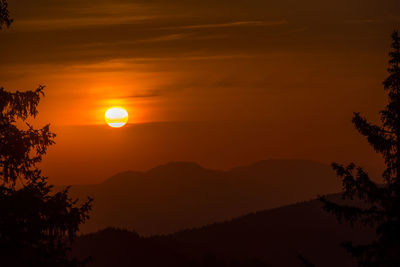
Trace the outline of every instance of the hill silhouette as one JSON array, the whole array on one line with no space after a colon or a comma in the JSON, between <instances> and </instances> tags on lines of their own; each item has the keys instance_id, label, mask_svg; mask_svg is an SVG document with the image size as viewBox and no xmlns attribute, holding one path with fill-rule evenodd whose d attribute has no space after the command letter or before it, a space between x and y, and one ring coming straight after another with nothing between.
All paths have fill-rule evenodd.
<instances>
[{"instance_id":1,"label":"hill silhouette","mask_svg":"<svg viewBox=\"0 0 400 267\"><path fill-rule=\"evenodd\" d=\"M266 160L247 166L238 167L228 171L210 170L204 168L197 164L188 162L174 162L159 166L144 172L137 172L129 171L117 174L100 184L83 186L72 186L71 191L72 196L77 197L90 196L94 198L93 209L90 220L81 228L83 232L91 232L108 227L120 227L134 230L143 235L149 235L171 233L183 229L190 228L230 219L247 213L276 207L314 198L319 194L338 192L341 186L329 166L316 162L301 160Z\"/></svg>"},{"instance_id":2,"label":"hill silhouette","mask_svg":"<svg viewBox=\"0 0 400 267\"><path fill-rule=\"evenodd\" d=\"M101 267L106 266L254 266L299 266L300 262L297 257L301 254L319 266L355 266L355 262L351 258L339 244L343 241L349 239L361 242L365 242L371 239L374 235L371 229L357 225L353 228L346 224L338 224L335 217L321 210L322 204L317 200L313 200L282 207L253 213L220 223L215 223L204 227L181 231L168 235L147 237L142 237L133 232L109 228L98 232L82 236L76 241L72 254L83 258L88 255L92 255L93 259L91 266ZM330 195L330 199L338 200L340 195ZM203 264L208 259L213 264ZM223 262L232 264L224 265ZM231 263L235 261L237 265Z\"/></svg>"}]
</instances>

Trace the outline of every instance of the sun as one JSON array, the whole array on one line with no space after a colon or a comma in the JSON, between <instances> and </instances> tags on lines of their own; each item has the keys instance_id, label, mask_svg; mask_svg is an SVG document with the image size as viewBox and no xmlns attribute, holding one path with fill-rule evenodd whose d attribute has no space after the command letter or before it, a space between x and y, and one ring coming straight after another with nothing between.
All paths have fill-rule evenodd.
<instances>
[{"instance_id":1,"label":"sun","mask_svg":"<svg viewBox=\"0 0 400 267\"><path fill-rule=\"evenodd\" d=\"M128 121L128 113L124 108L120 107L111 107L113 108L109 108L105 113L105 120L108 125L113 128L119 128L124 126Z\"/></svg>"}]
</instances>

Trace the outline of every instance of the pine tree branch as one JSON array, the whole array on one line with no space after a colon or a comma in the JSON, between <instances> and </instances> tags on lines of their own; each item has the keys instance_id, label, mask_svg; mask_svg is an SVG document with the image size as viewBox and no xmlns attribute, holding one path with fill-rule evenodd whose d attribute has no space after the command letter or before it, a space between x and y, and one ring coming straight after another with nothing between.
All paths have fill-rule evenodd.
<instances>
[{"instance_id":1,"label":"pine tree branch","mask_svg":"<svg viewBox=\"0 0 400 267\"><path fill-rule=\"evenodd\" d=\"M359 133L367 138L368 142L371 144L375 151L384 154L384 156L389 155L394 144L393 139L389 137L391 137L392 133L386 130L382 127L369 123L365 118L361 117L359 113L354 113L354 117L353 117L352 121Z\"/></svg>"},{"instance_id":2,"label":"pine tree branch","mask_svg":"<svg viewBox=\"0 0 400 267\"><path fill-rule=\"evenodd\" d=\"M386 199L388 199L388 195L387 191L383 188L379 186L369 178L368 174L360 167L356 168L356 166L352 163L345 167L345 166L336 163L332 163L332 167L336 172L337 176L342 179L343 193L343 198L352 200L356 198L360 200L365 200L366 204L376 204L380 206L386 206ZM354 174L354 170L357 172Z\"/></svg>"},{"instance_id":3,"label":"pine tree branch","mask_svg":"<svg viewBox=\"0 0 400 267\"><path fill-rule=\"evenodd\" d=\"M367 226L374 227L378 222L382 220L384 213L375 206L367 207L369 208L358 207L354 205L341 205L334 202L328 200L325 195L318 198L323 204L323 209L328 212L334 215L340 223L347 222L352 226L353 226L358 222L362 224Z\"/></svg>"}]
</instances>

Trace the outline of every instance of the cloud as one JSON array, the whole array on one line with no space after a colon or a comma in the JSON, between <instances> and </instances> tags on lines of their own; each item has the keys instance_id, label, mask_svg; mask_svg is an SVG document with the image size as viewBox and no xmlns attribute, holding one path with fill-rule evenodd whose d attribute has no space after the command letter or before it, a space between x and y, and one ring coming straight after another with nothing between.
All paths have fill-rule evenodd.
<instances>
[{"instance_id":1,"label":"cloud","mask_svg":"<svg viewBox=\"0 0 400 267\"><path fill-rule=\"evenodd\" d=\"M132 16L108 17L88 17L74 18L34 19L20 20L15 23L16 30L22 30L37 31L50 30L61 29L74 28L107 25L116 25L137 23L137 22L159 18L161 16L151 15L145 15L139 16L136 15Z\"/></svg>"},{"instance_id":2,"label":"cloud","mask_svg":"<svg viewBox=\"0 0 400 267\"><path fill-rule=\"evenodd\" d=\"M136 99L137 98L151 98L161 96L161 92L157 90L152 90L154 91L151 91L143 93L139 93L126 96L124 97L127 98L132 98L130 99L134 98Z\"/></svg>"},{"instance_id":3,"label":"cloud","mask_svg":"<svg viewBox=\"0 0 400 267\"><path fill-rule=\"evenodd\" d=\"M100 1L85 0L81 1L66 1L62 3L49 0L44 0L40 5L31 3L33 1L21 0L22 1L14 4L14 8L21 12L16 13L15 22L13 26L16 30L31 31L42 31L64 29L74 29L84 27L90 27L108 25L117 25L130 24L172 16L161 11L151 3L143 3Z\"/></svg>"},{"instance_id":4,"label":"cloud","mask_svg":"<svg viewBox=\"0 0 400 267\"><path fill-rule=\"evenodd\" d=\"M163 27L163 29L197 29L218 28L236 27L245 26L270 26L283 25L288 24L288 20L278 20L276 21L239 21L223 23L208 24L190 25L179 26L167 27Z\"/></svg>"},{"instance_id":5,"label":"cloud","mask_svg":"<svg viewBox=\"0 0 400 267\"><path fill-rule=\"evenodd\" d=\"M146 39L141 40L137 40L136 43L141 43L139 42L146 43L160 42L167 41L171 41L183 39L190 36L189 34L171 34L167 35L164 35L157 37Z\"/></svg>"},{"instance_id":6,"label":"cloud","mask_svg":"<svg viewBox=\"0 0 400 267\"><path fill-rule=\"evenodd\" d=\"M88 49L104 47L111 46L116 46L131 45L145 43L154 43L161 42L174 41L181 40L187 38L191 36L191 34L170 34L166 35L163 35L150 38L141 39L135 40L130 40L118 41L110 40L107 42L96 42L80 44L75 44L70 46L70 48L74 48L78 47L81 49Z\"/></svg>"}]
</instances>

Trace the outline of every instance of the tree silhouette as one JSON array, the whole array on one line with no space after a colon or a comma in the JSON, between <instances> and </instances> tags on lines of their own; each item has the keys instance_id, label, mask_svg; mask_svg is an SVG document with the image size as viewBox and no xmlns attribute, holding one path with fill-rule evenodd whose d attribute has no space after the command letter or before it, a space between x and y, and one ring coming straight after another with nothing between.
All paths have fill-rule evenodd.
<instances>
[{"instance_id":1,"label":"tree silhouette","mask_svg":"<svg viewBox=\"0 0 400 267\"><path fill-rule=\"evenodd\" d=\"M10 17L9 14L8 8L8 4L6 0L0 0L0 30L2 29L3 25L6 25L6 27L9 27L13 21Z\"/></svg>"},{"instance_id":2,"label":"tree silhouette","mask_svg":"<svg viewBox=\"0 0 400 267\"><path fill-rule=\"evenodd\" d=\"M79 206L68 195L68 188L56 193L48 183L48 179L41 174L41 170L37 166L48 147L54 143L55 136L47 125L40 129L36 129L31 125L27 123L27 119L36 117L38 113L37 109L44 87L40 86L36 90L23 92L9 92L0 87L0 266L77 266L83 264L74 259L69 259L67 254L70 244L75 237L80 224L87 220L91 199ZM6 1L0 0L0 28L4 23L7 27L12 22L8 14Z\"/></svg>"},{"instance_id":3,"label":"tree silhouette","mask_svg":"<svg viewBox=\"0 0 400 267\"><path fill-rule=\"evenodd\" d=\"M369 122L358 113L354 113L353 123L360 134L366 137L368 141L375 151L383 156L386 168L382 175L383 184L378 184L371 180L367 173L361 168L352 163L346 166L333 163L333 168L342 180L343 186L343 199L354 200L358 202L357 204L340 204L329 201L324 197L320 198L324 205L325 210L335 215L339 221L346 221L354 225L355 221L372 227L376 230L377 238L372 243L361 245L355 245L351 242L346 242L342 244L352 256L356 258L360 266L400 266L400 38L397 30L392 35L393 40L388 69L389 75L383 82L384 88L388 95L388 104L380 113L381 126L375 125Z\"/></svg>"}]
</instances>

